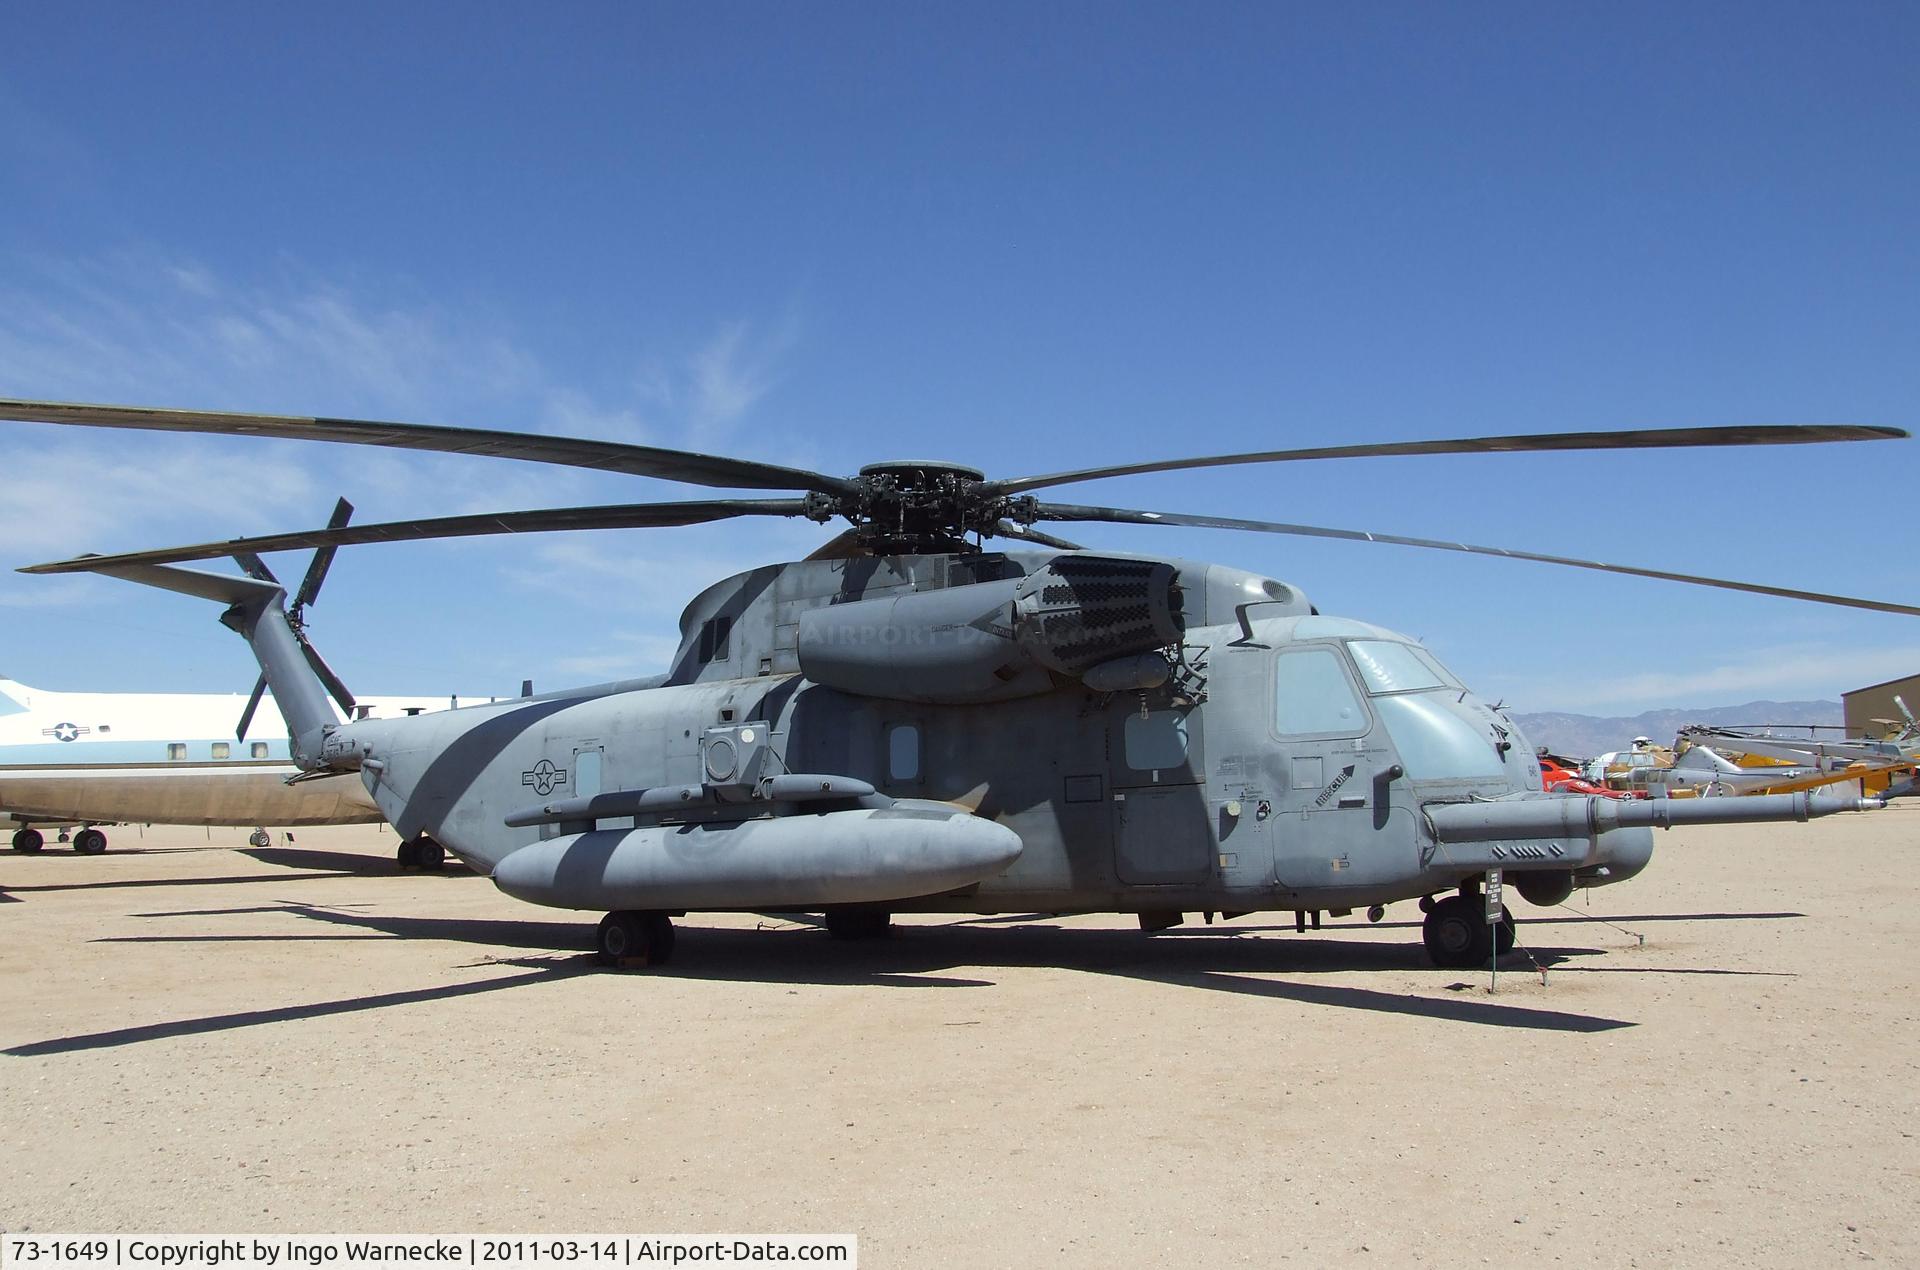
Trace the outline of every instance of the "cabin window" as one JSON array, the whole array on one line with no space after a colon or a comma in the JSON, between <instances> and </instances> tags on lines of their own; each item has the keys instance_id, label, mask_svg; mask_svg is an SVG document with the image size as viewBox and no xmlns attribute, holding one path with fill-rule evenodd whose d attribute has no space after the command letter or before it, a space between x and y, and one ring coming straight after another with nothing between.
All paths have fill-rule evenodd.
<instances>
[{"instance_id":1,"label":"cabin window","mask_svg":"<svg viewBox=\"0 0 1920 1270\"><path fill-rule=\"evenodd\" d=\"M214 742L211 746L211 757L216 760L222 760L230 758L230 744L225 742Z\"/></svg>"},{"instance_id":2,"label":"cabin window","mask_svg":"<svg viewBox=\"0 0 1920 1270\"><path fill-rule=\"evenodd\" d=\"M889 780L895 782L916 782L920 775L920 732L916 724L900 724L889 728L887 739L887 764Z\"/></svg>"},{"instance_id":3,"label":"cabin window","mask_svg":"<svg viewBox=\"0 0 1920 1270\"><path fill-rule=\"evenodd\" d=\"M1184 767L1187 761L1189 742L1188 722L1184 714L1176 710L1152 711L1143 717L1135 712L1126 715L1123 733L1125 764L1134 771L1154 771Z\"/></svg>"},{"instance_id":4,"label":"cabin window","mask_svg":"<svg viewBox=\"0 0 1920 1270\"><path fill-rule=\"evenodd\" d=\"M702 626L698 649L698 659L703 663L729 660L730 649L731 615L721 614L707 620Z\"/></svg>"},{"instance_id":5,"label":"cabin window","mask_svg":"<svg viewBox=\"0 0 1920 1270\"><path fill-rule=\"evenodd\" d=\"M1343 660L1333 648L1320 645L1281 654L1277 660L1276 687L1276 725L1282 735L1313 736L1358 736L1367 732L1370 720L1343 666Z\"/></svg>"},{"instance_id":6,"label":"cabin window","mask_svg":"<svg viewBox=\"0 0 1920 1270\"><path fill-rule=\"evenodd\" d=\"M255 742L251 744L251 756L255 759L266 759L269 755L269 747L267 743L261 742Z\"/></svg>"},{"instance_id":7,"label":"cabin window","mask_svg":"<svg viewBox=\"0 0 1920 1270\"><path fill-rule=\"evenodd\" d=\"M602 780L603 750L595 748L575 751L575 769L573 777L573 795L577 798L591 798L602 792Z\"/></svg>"},{"instance_id":8,"label":"cabin window","mask_svg":"<svg viewBox=\"0 0 1920 1270\"><path fill-rule=\"evenodd\" d=\"M185 760L187 756L187 747L185 743L168 743L167 748L167 756L169 760Z\"/></svg>"}]
</instances>

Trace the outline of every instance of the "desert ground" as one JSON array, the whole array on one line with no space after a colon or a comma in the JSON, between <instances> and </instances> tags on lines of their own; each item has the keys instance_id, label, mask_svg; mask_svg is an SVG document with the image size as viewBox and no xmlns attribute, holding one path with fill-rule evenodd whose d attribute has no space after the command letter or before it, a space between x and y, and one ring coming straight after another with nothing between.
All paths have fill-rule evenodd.
<instances>
[{"instance_id":1,"label":"desert ground","mask_svg":"<svg viewBox=\"0 0 1920 1270\"><path fill-rule=\"evenodd\" d=\"M1829 1265L1857 1259L1920 1265L1920 907L1914 875L1920 806L1803 824L1669 831L1642 877L1547 911L1516 902L1525 948L1498 975L1432 969L1421 950L1414 903L1296 935L1289 915L1259 915L1143 937L1127 917L902 918L891 941L839 944L808 924L741 915L683 918L674 965L657 971L601 972L588 952L595 916L528 908L468 872L400 873L385 829L308 830L258 851L237 831L121 828L105 857L0 855L0 1228L42 1231L333 1232L855 1232L863 1265L1364 1264Z\"/></svg>"}]
</instances>

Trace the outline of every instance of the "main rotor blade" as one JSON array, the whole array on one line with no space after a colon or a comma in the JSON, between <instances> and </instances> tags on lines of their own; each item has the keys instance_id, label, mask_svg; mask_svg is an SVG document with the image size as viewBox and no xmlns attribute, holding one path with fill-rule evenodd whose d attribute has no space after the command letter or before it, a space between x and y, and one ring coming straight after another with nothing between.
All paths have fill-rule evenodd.
<instances>
[{"instance_id":1,"label":"main rotor blade","mask_svg":"<svg viewBox=\"0 0 1920 1270\"><path fill-rule=\"evenodd\" d=\"M294 612L302 611L315 600L336 553L338 544L327 544L316 551L291 606ZM338 501L327 526L330 531L344 528L350 521L354 508L343 496Z\"/></svg>"},{"instance_id":2,"label":"main rotor blade","mask_svg":"<svg viewBox=\"0 0 1920 1270\"><path fill-rule=\"evenodd\" d=\"M998 535L1008 536L1063 550L1084 550L1084 546L1027 526L1023 526L1007 520L1001 520L996 525L994 531Z\"/></svg>"},{"instance_id":3,"label":"main rotor blade","mask_svg":"<svg viewBox=\"0 0 1920 1270\"><path fill-rule=\"evenodd\" d=\"M386 422L0 399L0 420L129 429L260 436L508 458L646 476L718 488L852 492L852 481L811 471L710 454L596 440L478 429Z\"/></svg>"},{"instance_id":4,"label":"main rotor blade","mask_svg":"<svg viewBox=\"0 0 1920 1270\"><path fill-rule=\"evenodd\" d=\"M1847 425L1756 425L1746 426L1534 434L1441 440L1348 445L1184 458L1085 469L985 483L983 493L1012 494L1043 487L1126 475L1219 466L1341 458L1477 453L1683 448L1794 444L1907 438L1909 433L1897 428Z\"/></svg>"},{"instance_id":5,"label":"main rotor blade","mask_svg":"<svg viewBox=\"0 0 1920 1270\"><path fill-rule=\"evenodd\" d=\"M288 533L110 555L86 555L67 560L24 567L18 572L40 574L84 572L110 566L174 563L299 548L326 548L369 543L568 530L680 526L746 516L799 516L807 513L805 499L719 500L672 503L612 505L495 513L372 524Z\"/></svg>"},{"instance_id":6,"label":"main rotor blade","mask_svg":"<svg viewBox=\"0 0 1920 1270\"><path fill-rule=\"evenodd\" d=\"M1370 542L1470 553L1566 566L1875 611L1920 616L1920 607L1644 568L1596 562L1523 551L1327 527L1103 507L1043 503L1037 506L1040 520L1167 525L1238 530L1298 536Z\"/></svg>"}]
</instances>

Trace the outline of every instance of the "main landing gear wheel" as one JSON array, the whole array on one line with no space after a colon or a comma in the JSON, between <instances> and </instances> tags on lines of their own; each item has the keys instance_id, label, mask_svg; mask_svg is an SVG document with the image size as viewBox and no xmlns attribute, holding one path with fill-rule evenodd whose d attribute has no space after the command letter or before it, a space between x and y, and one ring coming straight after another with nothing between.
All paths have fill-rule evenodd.
<instances>
[{"instance_id":1,"label":"main landing gear wheel","mask_svg":"<svg viewBox=\"0 0 1920 1270\"><path fill-rule=\"evenodd\" d=\"M36 853L42 850L45 840L40 832L31 828L23 828L16 831L12 836L11 844L14 851L24 853Z\"/></svg>"},{"instance_id":2,"label":"main landing gear wheel","mask_svg":"<svg viewBox=\"0 0 1920 1270\"><path fill-rule=\"evenodd\" d=\"M1516 940L1516 921L1511 910L1502 905L1502 920L1495 926L1494 942L1495 954L1503 956L1513 950Z\"/></svg>"},{"instance_id":3,"label":"main landing gear wheel","mask_svg":"<svg viewBox=\"0 0 1920 1270\"><path fill-rule=\"evenodd\" d=\"M399 865L404 868L417 868L436 871L445 868L445 848L425 834L403 841L399 844L396 854Z\"/></svg>"},{"instance_id":4,"label":"main landing gear wheel","mask_svg":"<svg viewBox=\"0 0 1920 1270\"><path fill-rule=\"evenodd\" d=\"M105 852L108 844L106 835L100 830L89 827L82 830L73 837L72 844L76 853L88 855L97 855Z\"/></svg>"},{"instance_id":5,"label":"main landing gear wheel","mask_svg":"<svg viewBox=\"0 0 1920 1270\"><path fill-rule=\"evenodd\" d=\"M606 915L599 925L596 941L597 960L603 965L616 968L630 966L663 966L671 960L675 939L675 928L664 912L615 911Z\"/></svg>"},{"instance_id":6,"label":"main landing gear wheel","mask_svg":"<svg viewBox=\"0 0 1920 1270\"><path fill-rule=\"evenodd\" d=\"M256 849L264 849L270 846L272 841L271 836L264 828L258 828L248 837L249 845Z\"/></svg>"},{"instance_id":7,"label":"main landing gear wheel","mask_svg":"<svg viewBox=\"0 0 1920 1270\"><path fill-rule=\"evenodd\" d=\"M1494 953L1495 937L1484 916L1484 902L1481 898L1455 895L1434 902L1423 923L1423 941L1435 965L1444 968L1465 969L1486 966Z\"/></svg>"},{"instance_id":8,"label":"main landing gear wheel","mask_svg":"<svg viewBox=\"0 0 1920 1270\"><path fill-rule=\"evenodd\" d=\"M825 925L830 938L845 940L858 940L885 938L891 935L891 913L883 910L851 909L830 909L825 912Z\"/></svg>"}]
</instances>

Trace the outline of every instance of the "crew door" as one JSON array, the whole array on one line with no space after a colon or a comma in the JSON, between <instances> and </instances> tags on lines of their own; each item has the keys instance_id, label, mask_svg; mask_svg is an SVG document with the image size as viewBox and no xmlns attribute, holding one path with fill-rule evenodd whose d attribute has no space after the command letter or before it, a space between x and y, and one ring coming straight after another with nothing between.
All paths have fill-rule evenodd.
<instances>
[{"instance_id":1,"label":"crew door","mask_svg":"<svg viewBox=\"0 0 1920 1270\"><path fill-rule=\"evenodd\" d=\"M1117 709L1109 736L1116 874L1122 883L1132 885L1202 884L1209 875L1213 849L1208 820L1209 812L1201 780L1204 769L1197 707L1141 710L1137 704Z\"/></svg>"}]
</instances>

